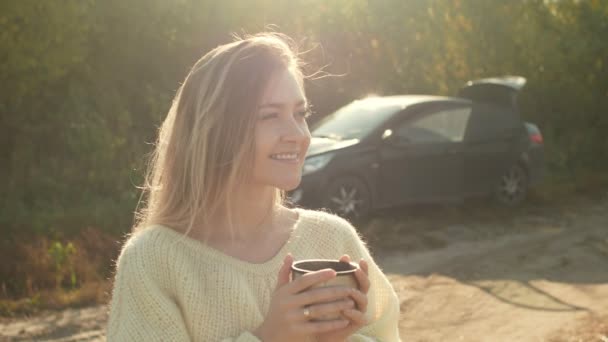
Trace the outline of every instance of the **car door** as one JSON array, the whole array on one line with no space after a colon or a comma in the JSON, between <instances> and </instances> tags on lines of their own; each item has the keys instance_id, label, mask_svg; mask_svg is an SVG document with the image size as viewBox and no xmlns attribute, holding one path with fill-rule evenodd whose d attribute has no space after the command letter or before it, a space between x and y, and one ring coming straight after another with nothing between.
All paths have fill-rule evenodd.
<instances>
[{"instance_id":1,"label":"car door","mask_svg":"<svg viewBox=\"0 0 608 342\"><path fill-rule=\"evenodd\" d=\"M379 181L380 195L388 206L408 202L425 202L458 197L462 186L463 161L462 146L471 109L466 103L433 105L415 113L405 113L403 120L387 128L384 134L386 138L380 148L380 164Z\"/></svg>"},{"instance_id":2,"label":"car door","mask_svg":"<svg viewBox=\"0 0 608 342\"><path fill-rule=\"evenodd\" d=\"M510 108L486 103L474 103L472 107L472 114L468 130L465 138L464 161L464 189L467 194L483 194L493 190L498 185L500 178L512 164L516 162L521 152L521 140L525 138L524 129L517 112Z\"/></svg>"}]
</instances>

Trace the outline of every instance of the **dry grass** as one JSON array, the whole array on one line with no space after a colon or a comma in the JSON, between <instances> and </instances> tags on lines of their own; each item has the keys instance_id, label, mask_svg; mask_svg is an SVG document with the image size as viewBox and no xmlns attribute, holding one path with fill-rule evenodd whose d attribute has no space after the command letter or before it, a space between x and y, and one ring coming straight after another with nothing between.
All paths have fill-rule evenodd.
<instances>
[{"instance_id":1,"label":"dry grass","mask_svg":"<svg viewBox=\"0 0 608 342\"><path fill-rule=\"evenodd\" d=\"M0 300L0 316L9 317L15 317L31 315L44 310L59 310L71 307L81 307L108 302L111 285L109 280L105 281L93 281L82 284L81 287L73 289L63 289L63 288L38 291L36 294L31 297L16 299L5 298Z\"/></svg>"},{"instance_id":2,"label":"dry grass","mask_svg":"<svg viewBox=\"0 0 608 342\"><path fill-rule=\"evenodd\" d=\"M4 243L0 256L4 260L18 260L18 262L4 263L0 265L0 303L0 316L11 316L29 314L45 309L57 309L107 302L113 264L121 244L113 237L92 228L86 228L78 235L70 239L54 239L44 236L20 237ZM52 253L53 247L62 253ZM70 242L73 249L66 248Z\"/></svg>"}]
</instances>

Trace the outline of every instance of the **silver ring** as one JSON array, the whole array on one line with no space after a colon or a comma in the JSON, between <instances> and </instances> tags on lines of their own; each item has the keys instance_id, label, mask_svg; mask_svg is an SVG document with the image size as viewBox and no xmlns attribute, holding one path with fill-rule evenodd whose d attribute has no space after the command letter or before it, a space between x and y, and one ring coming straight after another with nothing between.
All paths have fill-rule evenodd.
<instances>
[{"instance_id":1,"label":"silver ring","mask_svg":"<svg viewBox=\"0 0 608 342\"><path fill-rule=\"evenodd\" d=\"M306 319L309 319L311 315L311 313L309 309L310 308L304 308L304 309L303 313Z\"/></svg>"}]
</instances>

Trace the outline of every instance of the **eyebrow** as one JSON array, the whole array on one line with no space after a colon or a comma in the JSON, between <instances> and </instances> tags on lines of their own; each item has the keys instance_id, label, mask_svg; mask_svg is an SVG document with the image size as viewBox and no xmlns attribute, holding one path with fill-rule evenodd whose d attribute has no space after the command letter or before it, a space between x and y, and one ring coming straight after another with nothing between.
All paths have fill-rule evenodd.
<instances>
[{"instance_id":1,"label":"eyebrow","mask_svg":"<svg viewBox=\"0 0 608 342\"><path fill-rule=\"evenodd\" d=\"M269 108L273 108L280 109L286 107L287 105L283 103L268 103L260 106L259 109ZM295 107L307 106L307 102L305 100L301 100L295 103Z\"/></svg>"}]
</instances>

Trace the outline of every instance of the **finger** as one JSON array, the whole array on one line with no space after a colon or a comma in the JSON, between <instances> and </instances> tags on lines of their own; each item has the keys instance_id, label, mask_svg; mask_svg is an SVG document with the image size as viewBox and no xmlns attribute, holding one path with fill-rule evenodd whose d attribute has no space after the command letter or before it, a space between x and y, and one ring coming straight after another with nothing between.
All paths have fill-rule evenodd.
<instances>
[{"instance_id":1,"label":"finger","mask_svg":"<svg viewBox=\"0 0 608 342\"><path fill-rule=\"evenodd\" d=\"M362 259L361 259L359 263L360 268L361 268L366 275L369 275L369 266L366 260Z\"/></svg>"},{"instance_id":2,"label":"finger","mask_svg":"<svg viewBox=\"0 0 608 342\"><path fill-rule=\"evenodd\" d=\"M355 302L350 298L348 299L340 300L328 303L312 305L307 307L309 314L307 318L306 315L302 314L302 317L307 320L321 318L325 316L339 314L344 310L351 309L355 308Z\"/></svg>"},{"instance_id":3,"label":"finger","mask_svg":"<svg viewBox=\"0 0 608 342\"><path fill-rule=\"evenodd\" d=\"M351 294L351 298L355 301L357 309L362 312L366 312L367 311L368 301L367 295L361 292L362 291L356 291L356 290Z\"/></svg>"},{"instance_id":4,"label":"finger","mask_svg":"<svg viewBox=\"0 0 608 342\"><path fill-rule=\"evenodd\" d=\"M355 272L355 276L359 286L359 290L364 293L367 294L369 290L370 284L370 282L367 274L360 268L358 268Z\"/></svg>"},{"instance_id":5,"label":"finger","mask_svg":"<svg viewBox=\"0 0 608 342\"><path fill-rule=\"evenodd\" d=\"M301 307L315 304L331 302L333 301L352 298L353 294L358 291L352 288L341 286L331 286L327 287L323 287L311 289L293 296L289 303L293 307Z\"/></svg>"},{"instance_id":6,"label":"finger","mask_svg":"<svg viewBox=\"0 0 608 342\"><path fill-rule=\"evenodd\" d=\"M348 319L341 318L341 319L325 321L306 322L306 323L299 325L299 332L307 335L311 335L320 334L336 330L342 329L348 326L350 322Z\"/></svg>"},{"instance_id":7,"label":"finger","mask_svg":"<svg viewBox=\"0 0 608 342\"><path fill-rule=\"evenodd\" d=\"M345 317L350 320L352 324L359 326L364 326L368 324L367 319L364 313L358 310L354 309L348 309L343 311L344 317Z\"/></svg>"},{"instance_id":8,"label":"finger","mask_svg":"<svg viewBox=\"0 0 608 342\"><path fill-rule=\"evenodd\" d=\"M339 258L339 261L349 263L351 260L349 255L345 254L343 256Z\"/></svg>"},{"instance_id":9,"label":"finger","mask_svg":"<svg viewBox=\"0 0 608 342\"><path fill-rule=\"evenodd\" d=\"M289 293L295 294L303 291L309 288L314 285L328 281L336 276L336 271L331 269L322 270L305 274L291 282L288 286Z\"/></svg>"},{"instance_id":10,"label":"finger","mask_svg":"<svg viewBox=\"0 0 608 342\"><path fill-rule=\"evenodd\" d=\"M291 267L293 263L293 257L291 254L287 254L279 271L276 289L278 289L282 287L290 282Z\"/></svg>"}]
</instances>

